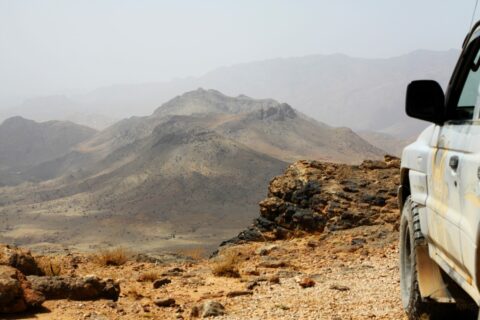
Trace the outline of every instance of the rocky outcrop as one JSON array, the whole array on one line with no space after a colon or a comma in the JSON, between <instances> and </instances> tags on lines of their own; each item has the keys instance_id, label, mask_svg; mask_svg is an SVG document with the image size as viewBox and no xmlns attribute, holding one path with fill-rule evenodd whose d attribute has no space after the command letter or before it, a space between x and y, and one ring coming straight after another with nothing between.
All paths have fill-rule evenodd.
<instances>
[{"instance_id":1,"label":"rocky outcrop","mask_svg":"<svg viewBox=\"0 0 480 320\"><path fill-rule=\"evenodd\" d=\"M260 209L260 215L251 227L243 231L235 238L226 241L221 245L250 241L260 241L266 238L283 238L293 235L297 232L322 232L326 229L330 231L352 228L363 225L386 224L398 225L397 187L399 183L399 173L400 159L386 155L383 161L367 160L356 166L303 160L290 165L282 176L275 177L270 183L268 191L268 197L259 203Z\"/></svg>"},{"instance_id":2,"label":"rocky outcrop","mask_svg":"<svg viewBox=\"0 0 480 320\"><path fill-rule=\"evenodd\" d=\"M34 289L32 289L31 284L20 271L10 266L0 265L0 313L14 313L26 311L27 309L40 306L44 302L45 298L42 293Z\"/></svg>"},{"instance_id":3,"label":"rocky outcrop","mask_svg":"<svg viewBox=\"0 0 480 320\"><path fill-rule=\"evenodd\" d=\"M4 244L0 244L0 265L10 266L17 269L25 275L42 275L42 271L38 266L30 251L28 250Z\"/></svg>"},{"instance_id":4,"label":"rocky outcrop","mask_svg":"<svg viewBox=\"0 0 480 320\"><path fill-rule=\"evenodd\" d=\"M31 284L33 289L43 293L47 299L59 299L82 300L109 299L114 301L118 300L120 292L119 284L111 279L101 279L95 276L75 277L57 276L49 277L29 276L28 279Z\"/></svg>"},{"instance_id":5,"label":"rocky outcrop","mask_svg":"<svg viewBox=\"0 0 480 320\"><path fill-rule=\"evenodd\" d=\"M120 291L119 283L111 279L101 279L95 276L76 277L64 276L43 276L43 272L29 251L27 250L4 244L0 244L0 314L5 313L14 313L23 312L31 308L39 307L47 299L95 300L96 299L108 299L116 301L119 297Z\"/></svg>"}]
</instances>

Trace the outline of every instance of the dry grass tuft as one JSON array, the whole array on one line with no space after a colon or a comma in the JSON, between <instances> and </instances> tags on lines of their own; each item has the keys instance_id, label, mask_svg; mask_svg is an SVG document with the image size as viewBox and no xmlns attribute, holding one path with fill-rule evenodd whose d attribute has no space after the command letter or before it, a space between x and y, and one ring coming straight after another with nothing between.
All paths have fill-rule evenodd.
<instances>
[{"instance_id":1,"label":"dry grass tuft","mask_svg":"<svg viewBox=\"0 0 480 320\"><path fill-rule=\"evenodd\" d=\"M153 282L158 279L160 278L160 274L156 271L148 271L143 273L138 277L137 281L142 282Z\"/></svg>"},{"instance_id":2,"label":"dry grass tuft","mask_svg":"<svg viewBox=\"0 0 480 320\"><path fill-rule=\"evenodd\" d=\"M207 254L207 252L205 248L203 247L196 247L192 248L188 248L182 249L177 250L177 253L187 257L193 258L191 259L198 261L203 259L206 258Z\"/></svg>"},{"instance_id":3,"label":"dry grass tuft","mask_svg":"<svg viewBox=\"0 0 480 320\"><path fill-rule=\"evenodd\" d=\"M240 261L239 255L235 250L230 250L225 252L220 256L217 259L214 263L212 267L212 273L216 276L239 278L240 276L239 270L238 266Z\"/></svg>"},{"instance_id":4,"label":"dry grass tuft","mask_svg":"<svg viewBox=\"0 0 480 320\"><path fill-rule=\"evenodd\" d=\"M36 261L38 266L45 276L58 276L62 275L63 266L63 262L61 258L62 257L54 256L37 256L39 257L35 257L35 261Z\"/></svg>"},{"instance_id":5,"label":"dry grass tuft","mask_svg":"<svg viewBox=\"0 0 480 320\"><path fill-rule=\"evenodd\" d=\"M93 256L93 261L98 264L102 266L120 266L126 263L131 255L131 253L124 248L120 247L115 249L107 250L103 250L97 254Z\"/></svg>"}]
</instances>

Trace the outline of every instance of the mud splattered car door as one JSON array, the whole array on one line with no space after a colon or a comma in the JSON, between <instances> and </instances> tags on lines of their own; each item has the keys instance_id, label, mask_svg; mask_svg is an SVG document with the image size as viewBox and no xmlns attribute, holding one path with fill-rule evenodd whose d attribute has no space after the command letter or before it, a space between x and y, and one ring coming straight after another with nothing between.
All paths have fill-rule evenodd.
<instances>
[{"instance_id":1,"label":"mud splattered car door","mask_svg":"<svg viewBox=\"0 0 480 320\"><path fill-rule=\"evenodd\" d=\"M433 158L431 164L430 175L428 175L429 194L427 206L431 209L433 217L428 217L428 225L430 237L434 244L436 249L436 254L441 255L442 259L448 261L450 266L459 266L463 265L462 255L460 241L460 232L459 228L461 217L461 202L460 195L458 191L458 184L459 174L458 167L460 163L461 153L451 149L451 144L452 132L458 128L455 124L448 123L439 128L440 132L436 149L433 153Z\"/></svg>"},{"instance_id":2,"label":"mud splattered car door","mask_svg":"<svg viewBox=\"0 0 480 320\"><path fill-rule=\"evenodd\" d=\"M463 279L478 288L478 261L477 246L479 242L478 233L480 222L480 128L479 113L480 101L479 97L480 81L480 40L477 32L462 55L450 84L450 95L447 99L447 114L449 119L442 128L439 140L439 158L444 158L443 166L448 190L444 195L444 199L448 199L448 208L444 208L447 217L458 226L460 238L459 243L460 249L456 243L448 252L451 257L456 260L458 268L457 273L461 274ZM442 156L440 150L445 150Z\"/></svg>"}]
</instances>

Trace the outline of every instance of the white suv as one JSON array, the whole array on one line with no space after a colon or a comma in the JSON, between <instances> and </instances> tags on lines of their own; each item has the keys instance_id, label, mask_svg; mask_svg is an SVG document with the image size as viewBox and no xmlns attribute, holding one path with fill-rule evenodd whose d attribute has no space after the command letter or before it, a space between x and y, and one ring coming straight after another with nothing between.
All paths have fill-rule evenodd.
<instances>
[{"instance_id":1,"label":"white suv","mask_svg":"<svg viewBox=\"0 0 480 320\"><path fill-rule=\"evenodd\" d=\"M431 319L449 318L462 319L461 312L476 313L480 300L480 81L480 22L478 22L464 40L463 49L445 93L437 82L430 80L413 81L407 88L406 111L409 116L434 123L423 131L415 142L405 148L402 157L399 197L401 210L400 243L400 264L402 301L409 319L422 319L426 316Z\"/></svg>"}]
</instances>

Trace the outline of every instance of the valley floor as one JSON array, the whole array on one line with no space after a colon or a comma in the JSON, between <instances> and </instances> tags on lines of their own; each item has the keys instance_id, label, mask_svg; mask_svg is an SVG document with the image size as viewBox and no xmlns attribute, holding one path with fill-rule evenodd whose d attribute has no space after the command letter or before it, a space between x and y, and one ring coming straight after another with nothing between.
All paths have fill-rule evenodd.
<instances>
[{"instance_id":1,"label":"valley floor","mask_svg":"<svg viewBox=\"0 0 480 320\"><path fill-rule=\"evenodd\" d=\"M193 262L179 262L164 264L130 261L121 266L100 267L85 255L56 256L63 264L62 273L81 275L95 274L101 277L119 279L122 294L116 303L104 300L94 301L70 301L66 300L46 301L43 310L35 314L25 315L21 319L191 319L191 309L208 300L219 301L225 308L225 314L214 319L406 319L401 307L399 284L397 231L392 230L391 224L360 227L348 230L263 243L247 243L222 250L216 259L198 259ZM236 278L212 275L212 269L222 269L220 266L237 268L240 275ZM165 279L172 281L156 290L150 281L137 281L147 277ZM171 307L160 307L155 304L156 299L175 299L175 305ZM79 261L77 269L70 268L72 260Z\"/></svg>"}]
</instances>

